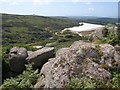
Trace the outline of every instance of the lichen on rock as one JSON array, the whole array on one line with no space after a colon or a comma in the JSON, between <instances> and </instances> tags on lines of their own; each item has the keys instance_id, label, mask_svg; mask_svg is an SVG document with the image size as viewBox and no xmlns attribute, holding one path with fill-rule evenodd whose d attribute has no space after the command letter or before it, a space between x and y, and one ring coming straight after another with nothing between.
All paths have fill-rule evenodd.
<instances>
[{"instance_id":1,"label":"lichen on rock","mask_svg":"<svg viewBox=\"0 0 120 90\"><path fill-rule=\"evenodd\" d=\"M109 81L111 77L111 74L106 68L102 67L103 62L109 68L110 63L112 66L112 60L120 62L119 61L116 57L118 56L118 55L114 47L108 44L102 44L98 46L98 44L96 44L80 41L76 41L69 47L71 48L65 48L61 49L56 52L56 56L55 58L51 58L48 62L44 64L41 70L40 76L41 74L41 76L38 81L34 87L37 88L64 88L66 84L70 81L70 79L74 77L79 79L83 77L89 78L97 80L105 81ZM102 58L104 57L109 57L107 58ZM97 62L94 61L97 60ZM100 54L101 53L103 54Z\"/></svg>"}]
</instances>

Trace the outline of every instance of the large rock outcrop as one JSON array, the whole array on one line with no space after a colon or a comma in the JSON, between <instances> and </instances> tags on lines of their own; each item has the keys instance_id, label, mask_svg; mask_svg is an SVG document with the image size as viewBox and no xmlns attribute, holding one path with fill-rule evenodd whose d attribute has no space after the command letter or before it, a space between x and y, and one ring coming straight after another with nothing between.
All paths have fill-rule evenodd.
<instances>
[{"instance_id":1,"label":"large rock outcrop","mask_svg":"<svg viewBox=\"0 0 120 90\"><path fill-rule=\"evenodd\" d=\"M104 69L105 65L109 68L110 67L114 66L114 63L118 64L118 62L120 62L119 56L114 47L108 44L103 44L99 45L90 43L82 42L83 41L78 41L76 42L69 47L71 48L65 48L61 49L56 52L56 57L54 58L49 59L49 61L43 65L40 75L41 75L38 81L34 87L35 88L63 88L70 80L70 79L74 77L75 78L79 79L83 77L91 78L94 79L99 80L106 81L110 80L111 76L111 75L107 70L105 67Z\"/></svg>"},{"instance_id":2,"label":"large rock outcrop","mask_svg":"<svg viewBox=\"0 0 120 90\"><path fill-rule=\"evenodd\" d=\"M10 66L10 70L17 73L20 73L24 70L26 61L25 59L27 58L28 54L27 55L27 50L24 48L14 47L10 50L9 54L9 58L8 56Z\"/></svg>"},{"instance_id":3,"label":"large rock outcrop","mask_svg":"<svg viewBox=\"0 0 120 90\"><path fill-rule=\"evenodd\" d=\"M107 36L108 32L108 29L106 28L101 28L99 29L98 29L93 32L89 35L89 40L92 41L98 40L102 39L102 38Z\"/></svg>"},{"instance_id":4,"label":"large rock outcrop","mask_svg":"<svg viewBox=\"0 0 120 90\"><path fill-rule=\"evenodd\" d=\"M43 48L38 50L34 52L31 52L33 53L29 55L26 59L28 63L33 63L33 66L36 68L41 68L48 60L50 58L54 57L55 52L54 51L54 47L45 47Z\"/></svg>"}]
</instances>

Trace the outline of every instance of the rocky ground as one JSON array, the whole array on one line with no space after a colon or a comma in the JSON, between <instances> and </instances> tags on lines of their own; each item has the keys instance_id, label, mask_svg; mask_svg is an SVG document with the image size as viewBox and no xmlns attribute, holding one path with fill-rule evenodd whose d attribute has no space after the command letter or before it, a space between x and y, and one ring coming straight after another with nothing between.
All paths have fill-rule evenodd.
<instances>
[{"instance_id":1,"label":"rocky ground","mask_svg":"<svg viewBox=\"0 0 120 90\"><path fill-rule=\"evenodd\" d=\"M116 48L108 44L103 44L99 45L90 43L88 43L81 41L77 41L72 44L70 48L64 48L57 51L56 54L55 58L48 59L50 60L49 61L43 65L40 75L41 75L38 81L34 87L37 88L61 88L65 87L65 85L69 82L72 77L76 78L80 80L83 77L85 77L98 80L105 81L109 81L111 78L111 74L108 70L108 68L118 68L118 64L120 63L120 55L116 49Z\"/></svg>"},{"instance_id":2,"label":"rocky ground","mask_svg":"<svg viewBox=\"0 0 120 90\"><path fill-rule=\"evenodd\" d=\"M64 48L60 49L55 53L54 48L52 47L45 47L36 51L28 51L24 48L15 47L10 50L9 55L9 60L11 73L14 77L13 73L21 73L24 69L26 63L30 64L31 62L35 68L39 68L40 70L40 76L35 85L34 88L63 88L74 78L79 80L82 78L92 79L94 80L108 82L110 81L112 76L110 72L109 71L110 69L117 70L119 69L120 59L120 46L115 46L115 47L109 44L95 44L88 42L84 42L80 40L75 42L68 48Z\"/></svg>"},{"instance_id":3,"label":"rocky ground","mask_svg":"<svg viewBox=\"0 0 120 90\"><path fill-rule=\"evenodd\" d=\"M95 30L91 32L88 32L87 36L88 40L83 40L75 41L70 47L66 48L62 48L57 51L56 52L55 47L51 47L56 43L49 43L45 45L45 47L38 46L41 47L36 50L37 51L28 51L26 48L22 47L15 47L11 48L8 55L9 69L10 69L8 73L10 77L14 77L19 75L24 72L25 69L26 71L26 64L28 65L32 64L32 67L34 70L39 69L39 78L36 83L34 83L32 87L37 88L66 88L67 85L74 79L78 81L77 85L79 82L83 82L87 83L85 80L89 81L89 83L93 82L88 80L92 80L96 82L94 83L99 82L104 84L111 83L112 85L111 81L113 77L113 75L111 72L111 71L118 72L120 68L119 63L120 65L120 47L119 45L113 46L110 44L95 44L94 42L98 40L98 41L104 39L102 38L107 38L107 36L110 30L107 29L109 28L104 28L102 29ZM78 85L80 87L81 89L81 85ZM76 82L77 81L73 82L76 83Z\"/></svg>"}]
</instances>

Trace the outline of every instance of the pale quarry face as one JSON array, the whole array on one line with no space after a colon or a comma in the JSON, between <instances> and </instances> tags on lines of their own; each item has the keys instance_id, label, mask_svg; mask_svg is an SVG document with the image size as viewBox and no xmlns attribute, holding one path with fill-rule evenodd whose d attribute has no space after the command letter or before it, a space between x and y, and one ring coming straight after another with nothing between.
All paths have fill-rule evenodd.
<instances>
[{"instance_id":1,"label":"pale quarry face","mask_svg":"<svg viewBox=\"0 0 120 90\"><path fill-rule=\"evenodd\" d=\"M94 29L103 28L105 26L101 25L94 24L86 23L81 23L84 25L75 27L69 28L67 28L68 30L76 32L85 31L90 31ZM82 24L80 23L79 23L80 25Z\"/></svg>"}]
</instances>

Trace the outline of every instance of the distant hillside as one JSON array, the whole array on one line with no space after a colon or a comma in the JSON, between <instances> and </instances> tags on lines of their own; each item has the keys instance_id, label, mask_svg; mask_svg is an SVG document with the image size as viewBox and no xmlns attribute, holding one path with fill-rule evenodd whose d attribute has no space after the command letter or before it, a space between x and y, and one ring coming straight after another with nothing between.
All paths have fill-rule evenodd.
<instances>
[{"instance_id":1,"label":"distant hillside","mask_svg":"<svg viewBox=\"0 0 120 90\"><path fill-rule=\"evenodd\" d=\"M63 29L67 27L71 27L79 24L78 23L78 22L68 19L64 19L58 18L48 17L32 15L18 15L6 14L2 14L2 25L3 41L3 45L11 44L22 43L24 44L31 43L42 40L47 39L53 36L55 32Z\"/></svg>"},{"instance_id":2,"label":"distant hillside","mask_svg":"<svg viewBox=\"0 0 120 90\"><path fill-rule=\"evenodd\" d=\"M85 22L97 24L108 24L109 23L114 24L118 22L118 19L116 18L112 18L104 17L100 17L86 16L69 16L71 17L67 17L72 20L72 19L75 20L82 22Z\"/></svg>"},{"instance_id":3,"label":"distant hillside","mask_svg":"<svg viewBox=\"0 0 120 90\"><path fill-rule=\"evenodd\" d=\"M98 24L106 24L111 23L115 24L117 21L117 19L115 18L106 18L92 17L80 16L75 17L73 16L69 17L59 16L47 17L43 16L31 15L20 15L6 14L2 14L2 34L3 42L2 40L3 45L16 44L22 43L23 44L29 44L37 42L40 42L46 40L50 40L48 39L52 37L55 41L58 36L56 38L55 33L57 32L64 29L65 28L67 28L79 25L78 21L79 22L84 22Z\"/></svg>"}]
</instances>

